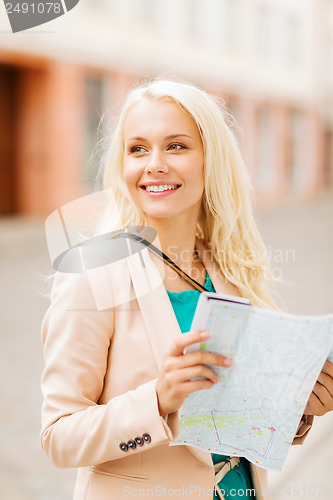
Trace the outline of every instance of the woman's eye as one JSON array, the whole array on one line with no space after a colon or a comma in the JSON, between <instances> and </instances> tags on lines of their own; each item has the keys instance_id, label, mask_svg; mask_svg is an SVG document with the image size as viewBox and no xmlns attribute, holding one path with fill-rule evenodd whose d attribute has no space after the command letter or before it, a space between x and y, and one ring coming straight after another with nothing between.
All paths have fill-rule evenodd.
<instances>
[{"instance_id":1,"label":"woman's eye","mask_svg":"<svg viewBox=\"0 0 333 500\"><path fill-rule=\"evenodd\" d=\"M131 153L141 153L143 150L144 152L144 148L140 146L133 146L130 150Z\"/></svg>"},{"instance_id":2,"label":"woman's eye","mask_svg":"<svg viewBox=\"0 0 333 500\"><path fill-rule=\"evenodd\" d=\"M180 144L171 144L169 147L169 149L174 150L178 150L183 149L186 147Z\"/></svg>"}]
</instances>

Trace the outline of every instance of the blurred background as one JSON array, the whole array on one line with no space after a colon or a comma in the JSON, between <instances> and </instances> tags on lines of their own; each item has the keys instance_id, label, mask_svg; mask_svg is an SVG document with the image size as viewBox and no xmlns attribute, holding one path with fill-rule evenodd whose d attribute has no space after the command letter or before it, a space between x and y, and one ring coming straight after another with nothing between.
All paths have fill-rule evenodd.
<instances>
[{"instance_id":1,"label":"blurred background","mask_svg":"<svg viewBox=\"0 0 333 500\"><path fill-rule=\"evenodd\" d=\"M43 455L39 443L41 395L40 378L43 367L40 325L48 303L42 276L51 272L44 233L44 219L58 207L92 191L100 154L93 152L104 126L98 126L105 112L111 120L116 115L129 88L142 80L156 76L175 78L195 84L223 98L240 126L237 136L253 182L255 211L272 263L273 273L279 281L280 304L286 311L303 314L316 314L333 312L333 119L333 0L82 0L70 13L45 25L12 35L3 2L0 6L0 202L1 349L0 353L1 397L0 498L6 500L69 500L72 496L75 471L57 470ZM283 471L268 474L273 498L333 498L332 460L333 456L333 414L317 418L305 445L291 449Z\"/></svg>"}]
</instances>

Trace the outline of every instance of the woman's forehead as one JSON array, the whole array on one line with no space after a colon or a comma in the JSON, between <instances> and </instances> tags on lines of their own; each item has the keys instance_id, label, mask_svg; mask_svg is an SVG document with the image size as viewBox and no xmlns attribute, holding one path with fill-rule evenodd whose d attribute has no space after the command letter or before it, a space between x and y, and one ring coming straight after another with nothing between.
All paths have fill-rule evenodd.
<instances>
[{"instance_id":1,"label":"woman's forehead","mask_svg":"<svg viewBox=\"0 0 333 500\"><path fill-rule=\"evenodd\" d=\"M124 124L124 134L125 138L129 138L133 133L136 136L141 136L145 134L154 132L157 133L183 133L186 131L192 135L199 134L197 124L191 115L183 110L179 104L171 100L142 100L135 104L128 113L127 117Z\"/></svg>"}]
</instances>

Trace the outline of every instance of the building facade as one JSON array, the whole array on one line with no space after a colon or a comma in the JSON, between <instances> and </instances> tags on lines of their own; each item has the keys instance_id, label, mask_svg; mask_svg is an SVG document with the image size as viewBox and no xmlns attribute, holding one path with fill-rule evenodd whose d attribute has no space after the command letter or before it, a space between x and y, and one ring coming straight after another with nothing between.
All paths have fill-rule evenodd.
<instances>
[{"instance_id":1,"label":"building facade","mask_svg":"<svg viewBox=\"0 0 333 500\"><path fill-rule=\"evenodd\" d=\"M97 129L102 115L115 116L129 88L143 79L158 76L175 78L196 84L224 99L239 125L238 138L253 181L256 203L261 204L277 203L289 197L304 199L314 196L333 181L333 71L333 8L331 0L184 0L82 0L74 10L47 25L54 32L46 32L47 27L20 33L3 33L0 37L0 155L0 214L21 213L46 215L59 206L91 191L98 163L98 152L90 159L98 138ZM7 30L9 25L4 11L0 11L0 27Z\"/></svg>"}]
</instances>

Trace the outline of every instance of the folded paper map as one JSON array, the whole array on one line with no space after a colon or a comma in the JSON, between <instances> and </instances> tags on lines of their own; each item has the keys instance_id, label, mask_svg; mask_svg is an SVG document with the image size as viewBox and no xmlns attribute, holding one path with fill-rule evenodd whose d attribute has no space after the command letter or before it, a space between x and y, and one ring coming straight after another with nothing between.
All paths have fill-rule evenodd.
<instances>
[{"instance_id":1,"label":"folded paper map","mask_svg":"<svg viewBox=\"0 0 333 500\"><path fill-rule=\"evenodd\" d=\"M220 377L220 381L210 389L197 391L188 396L179 412L180 424L180 437L170 445L191 445L210 452L231 456L243 456L253 463L267 469L281 470L310 395L325 361L329 357L333 362L333 314L320 316L302 316L272 311L230 301L231 297L210 293L201 293L191 330L212 330L212 337L206 341L191 347L191 351L200 349L225 355L233 360L233 366L229 368L212 367Z\"/></svg>"}]
</instances>

